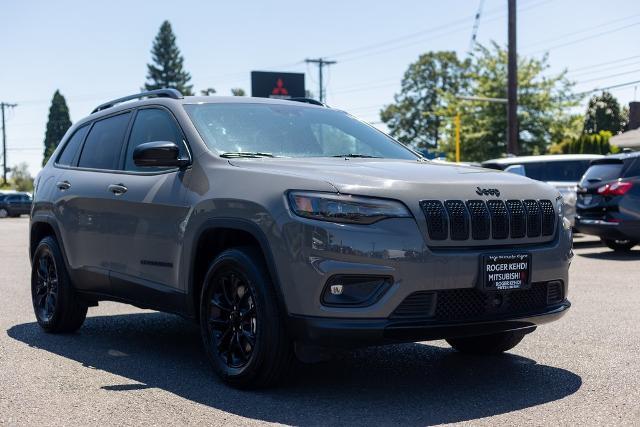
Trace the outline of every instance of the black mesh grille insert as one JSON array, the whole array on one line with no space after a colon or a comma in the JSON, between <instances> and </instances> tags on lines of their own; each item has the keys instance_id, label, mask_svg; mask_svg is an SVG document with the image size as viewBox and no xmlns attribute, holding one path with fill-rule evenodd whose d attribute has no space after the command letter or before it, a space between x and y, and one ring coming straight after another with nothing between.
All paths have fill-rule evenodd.
<instances>
[{"instance_id":1,"label":"black mesh grille insert","mask_svg":"<svg viewBox=\"0 0 640 427\"><path fill-rule=\"evenodd\" d=\"M526 233L526 220L524 208L522 202L518 200L509 200L505 203L509 212L510 220L510 230L511 238L521 238L525 237Z\"/></svg>"},{"instance_id":2,"label":"black mesh grille insert","mask_svg":"<svg viewBox=\"0 0 640 427\"><path fill-rule=\"evenodd\" d=\"M417 318L432 317L435 306L435 292L419 291L408 296L396 309L391 316L393 318Z\"/></svg>"},{"instance_id":3,"label":"black mesh grille insert","mask_svg":"<svg viewBox=\"0 0 640 427\"><path fill-rule=\"evenodd\" d=\"M527 220L527 237L536 237L540 236L541 232L542 224L542 217L540 208L538 204L535 200L524 200L523 203L525 207Z\"/></svg>"},{"instance_id":4,"label":"black mesh grille insert","mask_svg":"<svg viewBox=\"0 0 640 427\"><path fill-rule=\"evenodd\" d=\"M534 283L530 289L495 292L485 292L475 288L443 290L430 292L422 291L411 294L397 307L391 318L418 318L446 322L469 321L505 317L505 316L533 314L543 312L549 307L560 304L564 299L562 281Z\"/></svg>"},{"instance_id":5,"label":"black mesh grille insert","mask_svg":"<svg viewBox=\"0 0 640 427\"><path fill-rule=\"evenodd\" d=\"M419 203L425 215L429 234L429 237L434 240L443 240L447 239L448 233L448 220L443 206L441 202L437 200L427 200Z\"/></svg>"},{"instance_id":6,"label":"black mesh grille insert","mask_svg":"<svg viewBox=\"0 0 640 427\"><path fill-rule=\"evenodd\" d=\"M456 240L464 240L468 239L469 233L469 215L464 203L459 200L449 200L445 202L445 206L449 215L450 231L451 239Z\"/></svg>"},{"instance_id":7,"label":"black mesh grille insert","mask_svg":"<svg viewBox=\"0 0 640 427\"><path fill-rule=\"evenodd\" d=\"M548 200L540 200L539 204L542 214L542 234L546 236L553 234L555 227L556 216L554 208L552 202Z\"/></svg>"},{"instance_id":8,"label":"black mesh grille insert","mask_svg":"<svg viewBox=\"0 0 640 427\"><path fill-rule=\"evenodd\" d=\"M476 240L484 240L490 238L491 226L491 222L488 209L483 200L471 200L467 202L467 207L470 215L471 223L471 228L472 238Z\"/></svg>"},{"instance_id":9,"label":"black mesh grille insert","mask_svg":"<svg viewBox=\"0 0 640 427\"><path fill-rule=\"evenodd\" d=\"M503 201L499 200L488 200L487 205L491 215L492 233L493 239L506 239L509 235L509 215L506 207Z\"/></svg>"}]
</instances>

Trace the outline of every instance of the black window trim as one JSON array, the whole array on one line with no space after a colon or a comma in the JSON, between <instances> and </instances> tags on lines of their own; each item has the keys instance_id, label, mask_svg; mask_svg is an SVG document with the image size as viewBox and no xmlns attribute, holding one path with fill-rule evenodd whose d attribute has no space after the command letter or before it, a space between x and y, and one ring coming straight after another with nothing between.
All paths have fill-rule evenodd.
<instances>
[{"instance_id":1,"label":"black window trim","mask_svg":"<svg viewBox=\"0 0 640 427\"><path fill-rule=\"evenodd\" d=\"M179 167L174 167L161 170L140 171L126 170L126 155L130 142L131 132L139 111L146 109L151 109L162 110L167 112L182 135L187 154L191 164L186 168L182 168L183 169L187 169L191 168L192 159L193 159L190 145L183 128L171 110L164 105L156 104L147 104L136 108L125 137L125 142L123 145L120 160L118 172L129 175L158 175L172 173L181 170Z\"/></svg>"},{"instance_id":2,"label":"black window trim","mask_svg":"<svg viewBox=\"0 0 640 427\"><path fill-rule=\"evenodd\" d=\"M116 169L105 169L95 168L79 167L79 161L82 153L85 147L86 141L94 126L97 122L123 114L132 113L127 124L123 144L128 137L132 123L132 117L134 116L135 108L130 108L126 109L120 110L108 115L97 118L86 124L90 126L87 132L78 151L78 153L74 158L72 165L67 166L65 165L54 164L55 167L65 169L71 169L83 171L101 172L108 173L119 173L123 171ZM121 161L121 158L118 159L118 165ZM120 157L123 155L120 152Z\"/></svg>"},{"instance_id":3,"label":"black window trim","mask_svg":"<svg viewBox=\"0 0 640 427\"><path fill-rule=\"evenodd\" d=\"M80 153L82 149L87 136L93 125L93 122L87 122L80 126L61 144L62 146L54 161L54 167L66 169L69 168L73 168L78 163ZM77 150L72 160L69 165L63 165L58 163L59 159L67 148L68 145L71 140L78 132L86 127L88 129L79 145Z\"/></svg>"}]
</instances>

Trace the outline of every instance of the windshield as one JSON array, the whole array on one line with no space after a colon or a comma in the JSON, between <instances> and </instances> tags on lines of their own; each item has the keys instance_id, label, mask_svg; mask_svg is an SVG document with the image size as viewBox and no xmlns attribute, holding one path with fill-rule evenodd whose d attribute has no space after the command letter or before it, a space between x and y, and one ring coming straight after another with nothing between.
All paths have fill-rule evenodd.
<instances>
[{"instance_id":1,"label":"windshield","mask_svg":"<svg viewBox=\"0 0 640 427\"><path fill-rule=\"evenodd\" d=\"M623 165L622 161L618 163L606 163L593 165L586 171L579 185L584 188L597 183L609 181L619 178Z\"/></svg>"},{"instance_id":2,"label":"windshield","mask_svg":"<svg viewBox=\"0 0 640 427\"><path fill-rule=\"evenodd\" d=\"M186 110L208 147L222 155L235 156L243 154L258 157L365 157L414 160L419 157L386 135L342 112L329 109L309 107L303 105L206 103L185 105Z\"/></svg>"}]
</instances>

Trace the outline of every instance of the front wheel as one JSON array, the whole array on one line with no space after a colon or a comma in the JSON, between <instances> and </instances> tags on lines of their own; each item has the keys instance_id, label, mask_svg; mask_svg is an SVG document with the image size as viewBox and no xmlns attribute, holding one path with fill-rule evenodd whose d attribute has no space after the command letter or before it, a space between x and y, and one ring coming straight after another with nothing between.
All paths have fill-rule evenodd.
<instances>
[{"instance_id":1,"label":"front wheel","mask_svg":"<svg viewBox=\"0 0 640 427\"><path fill-rule=\"evenodd\" d=\"M453 338L445 339L455 350L463 353L476 354L499 354L507 351L513 348L522 341L525 333L514 331L508 331L495 334L469 337Z\"/></svg>"},{"instance_id":2,"label":"front wheel","mask_svg":"<svg viewBox=\"0 0 640 427\"><path fill-rule=\"evenodd\" d=\"M624 252L629 251L639 242L634 240L626 239L601 239L606 246L615 251L619 251Z\"/></svg>"},{"instance_id":3,"label":"front wheel","mask_svg":"<svg viewBox=\"0 0 640 427\"><path fill-rule=\"evenodd\" d=\"M0 208L0 218L5 218L9 216L9 213L7 209L5 208Z\"/></svg>"},{"instance_id":4,"label":"front wheel","mask_svg":"<svg viewBox=\"0 0 640 427\"><path fill-rule=\"evenodd\" d=\"M204 280L201 299L200 324L203 342L208 359L219 376L229 385L240 388L253 388L270 386L277 382L291 364L293 351L285 330L284 324L273 285L269 279L269 274L259 253L251 248L237 248L227 250L217 256L211 264Z\"/></svg>"}]
</instances>

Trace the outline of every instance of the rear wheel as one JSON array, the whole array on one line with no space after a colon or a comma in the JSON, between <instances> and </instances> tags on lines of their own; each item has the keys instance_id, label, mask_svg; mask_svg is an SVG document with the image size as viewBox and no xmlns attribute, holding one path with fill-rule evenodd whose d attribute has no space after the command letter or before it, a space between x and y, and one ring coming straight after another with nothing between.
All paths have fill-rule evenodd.
<instances>
[{"instance_id":1,"label":"rear wheel","mask_svg":"<svg viewBox=\"0 0 640 427\"><path fill-rule=\"evenodd\" d=\"M631 250L634 246L638 244L638 242L630 239L601 239L606 246L615 251L627 251Z\"/></svg>"},{"instance_id":2,"label":"rear wheel","mask_svg":"<svg viewBox=\"0 0 640 427\"><path fill-rule=\"evenodd\" d=\"M47 332L58 333L72 332L80 328L86 318L87 308L86 303L78 298L70 282L60 249L55 239L49 236L41 240L36 249L33 257L31 279L32 302L38 324Z\"/></svg>"},{"instance_id":3,"label":"rear wheel","mask_svg":"<svg viewBox=\"0 0 640 427\"><path fill-rule=\"evenodd\" d=\"M228 384L240 388L253 388L270 386L278 381L292 362L292 351L291 344L286 334L282 317L278 307L275 291L261 257L259 253L251 248L238 248L224 251L212 262L204 280L201 300L200 319L202 337L208 359L220 377Z\"/></svg>"},{"instance_id":4,"label":"rear wheel","mask_svg":"<svg viewBox=\"0 0 640 427\"><path fill-rule=\"evenodd\" d=\"M9 213L7 209L5 208L0 208L0 218L5 218L9 216Z\"/></svg>"},{"instance_id":5,"label":"rear wheel","mask_svg":"<svg viewBox=\"0 0 640 427\"><path fill-rule=\"evenodd\" d=\"M462 353L477 354L497 354L505 352L513 348L522 341L525 334L514 330L495 334L469 337L454 338L450 338L446 340L453 348Z\"/></svg>"}]
</instances>

